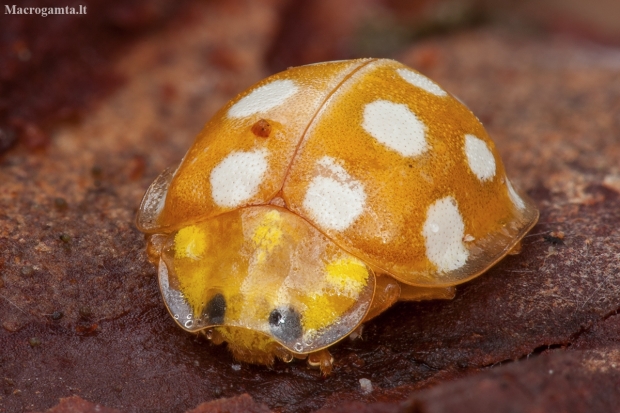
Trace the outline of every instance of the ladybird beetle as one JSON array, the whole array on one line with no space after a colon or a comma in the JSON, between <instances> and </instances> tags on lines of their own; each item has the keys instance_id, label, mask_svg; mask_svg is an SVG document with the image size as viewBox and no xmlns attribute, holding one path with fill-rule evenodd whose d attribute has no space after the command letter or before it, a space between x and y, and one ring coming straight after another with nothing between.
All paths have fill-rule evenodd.
<instances>
[{"instance_id":1,"label":"ladybird beetle","mask_svg":"<svg viewBox=\"0 0 620 413\"><path fill-rule=\"evenodd\" d=\"M155 180L145 194L137 216L137 227L147 235L149 259L158 266L159 285L167 308L181 328L191 332L202 332L216 344L226 341L236 360L271 365L276 357L287 362L299 357L329 375L333 360L327 348L360 328L362 323L378 315L397 301L454 297L454 286L480 275L507 254L518 249L521 240L537 221L538 211L530 200L511 186L496 148L479 121L465 105L425 76L396 61L383 59L361 59L321 63L292 68L265 79L227 103L205 126L176 170L168 169Z\"/></svg>"}]
</instances>

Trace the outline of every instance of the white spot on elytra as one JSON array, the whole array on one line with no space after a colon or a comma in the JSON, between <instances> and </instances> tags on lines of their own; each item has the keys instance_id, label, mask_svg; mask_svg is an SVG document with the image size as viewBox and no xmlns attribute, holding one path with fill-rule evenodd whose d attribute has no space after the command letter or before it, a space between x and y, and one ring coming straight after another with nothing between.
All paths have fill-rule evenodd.
<instances>
[{"instance_id":1,"label":"white spot on elytra","mask_svg":"<svg viewBox=\"0 0 620 413\"><path fill-rule=\"evenodd\" d=\"M495 176L496 170L496 166L495 159L491 151L488 147L485 141L482 140L471 134L466 134L464 150L469 166L473 173L482 181L486 181L490 180Z\"/></svg>"},{"instance_id":2,"label":"white spot on elytra","mask_svg":"<svg viewBox=\"0 0 620 413\"><path fill-rule=\"evenodd\" d=\"M519 209L523 209L525 208L525 204L521 197L519 196L508 179L506 177L506 183L508 190L508 194L511 200Z\"/></svg>"},{"instance_id":3,"label":"white spot on elytra","mask_svg":"<svg viewBox=\"0 0 620 413\"><path fill-rule=\"evenodd\" d=\"M262 183L263 177L268 168L267 155L267 151L263 149L259 149L251 152L244 152L236 151L231 153L227 156L211 171L210 178L213 199L218 206L225 207L236 207L248 200L258 192L260 184Z\"/></svg>"},{"instance_id":4,"label":"white spot on elytra","mask_svg":"<svg viewBox=\"0 0 620 413\"><path fill-rule=\"evenodd\" d=\"M368 104L364 108L362 127L372 136L380 142L388 147L404 156L417 156L427 151L429 147L425 138L426 130L425 124L404 104L399 104L383 100L378 100Z\"/></svg>"},{"instance_id":5,"label":"white spot on elytra","mask_svg":"<svg viewBox=\"0 0 620 413\"><path fill-rule=\"evenodd\" d=\"M439 270L444 272L456 270L461 267L466 263L469 253L463 242L464 234L464 222L458 208L456 200L451 195L438 200L428 208L426 220L422 232L425 239L426 253L428 259L437 266Z\"/></svg>"},{"instance_id":6,"label":"white spot on elytra","mask_svg":"<svg viewBox=\"0 0 620 413\"><path fill-rule=\"evenodd\" d=\"M406 69L397 69L398 74L406 81L412 85L420 88L432 94L439 96L447 96L447 92L435 83L426 77L416 72Z\"/></svg>"},{"instance_id":7,"label":"white spot on elytra","mask_svg":"<svg viewBox=\"0 0 620 413\"><path fill-rule=\"evenodd\" d=\"M266 111L282 104L291 96L298 92L299 88L292 80L285 79L283 80L276 80L257 88L234 104L228 111L228 116L235 118L240 118Z\"/></svg>"},{"instance_id":8,"label":"white spot on elytra","mask_svg":"<svg viewBox=\"0 0 620 413\"><path fill-rule=\"evenodd\" d=\"M326 156L317 161L319 174L313 178L309 185L303 201L304 208L321 227L342 231L349 227L363 211L366 200L366 195L363 185L351 177L343 167L330 157Z\"/></svg>"}]
</instances>

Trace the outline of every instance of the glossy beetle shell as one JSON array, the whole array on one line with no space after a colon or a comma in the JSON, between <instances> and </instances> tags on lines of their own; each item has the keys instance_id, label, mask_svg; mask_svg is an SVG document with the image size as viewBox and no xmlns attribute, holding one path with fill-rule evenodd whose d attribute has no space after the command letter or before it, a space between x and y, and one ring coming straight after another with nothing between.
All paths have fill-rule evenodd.
<instances>
[{"instance_id":1,"label":"glossy beetle shell","mask_svg":"<svg viewBox=\"0 0 620 413\"><path fill-rule=\"evenodd\" d=\"M160 282L166 305L183 328L193 331L219 326L245 329L265 336L259 345L249 339L240 345L280 356L276 350L265 350L266 343L276 343L292 354L301 355L319 351L348 335L363 321L386 308L400 296L389 288L417 291L399 298L426 297L420 290L439 291L478 276L508 253L536 222L539 213L529 199L512 188L494 144L470 110L431 80L396 61L381 59L360 59L292 68L261 81L229 102L207 123L177 169L165 171L148 189L137 217L138 228L150 235L150 250L159 267ZM224 338L232 344L236 339L227 331Z\"/></svg>"}]
</instances>

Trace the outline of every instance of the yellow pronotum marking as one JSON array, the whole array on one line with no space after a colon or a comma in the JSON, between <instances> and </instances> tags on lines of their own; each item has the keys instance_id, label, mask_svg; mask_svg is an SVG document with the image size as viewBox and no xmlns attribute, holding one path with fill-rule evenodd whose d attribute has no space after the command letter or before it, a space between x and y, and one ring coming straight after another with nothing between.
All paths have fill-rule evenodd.
<instances>
[{"instance_id":1,"label":"yellow pronotum marking","mask_svg":"<svg viewBox=\"0 0 620 413\"><path fill-rule=\"evenodd\" d=\"M308 308L303 314L303 323L306 330L318 330L332 324L354 304L363 288L367 285L369 275L366 266L360 261L354 258L341 258L327 264L325 268L325 280L327 284L323 290L317 293L309 294L304 301Z\"/></svg>"},{"instance_id":2,"label":"yellow pronotum marking","mask_svg":"<svg viewBox=\"0 0 620 413\"><path fill-rule=\"evenodd\" d=\"M195 260L199 259L205 252L208 246L208 239L205 232L197 226L193 225L180 229L175 237L175 259L189 258Z\"/></svg>"},{"instance_id":3,"label":"yellow pronotum marking","mask_svg":"<svg viewBox=\"0 0 620 413\"><path fill-rule=\"evenodd\" d=\"M362 289L367 285L368 279L368 272L364 263L359 260L352 258L339 259L326 265L326 281L333 286L339 291L343 292L351 298L356 298Z\"/></svg>"},{"instance_id":4,"label":"yellow pronotum marking","mask_svg":"<svg viewBox=\"0 0 620 413\"><path fill-rule=\"evenodd\" d=\"M195 314L199 313L203 305L203 294L207 287L208 278L204 276L205 272L205 266L209 264L209 260L205 257L210 245L210 239L204 229L196 225L192 225L179 230L175 237L175 262L174 266L180 285L180 287L193 310Z\"/></svg>"}]
</instances>

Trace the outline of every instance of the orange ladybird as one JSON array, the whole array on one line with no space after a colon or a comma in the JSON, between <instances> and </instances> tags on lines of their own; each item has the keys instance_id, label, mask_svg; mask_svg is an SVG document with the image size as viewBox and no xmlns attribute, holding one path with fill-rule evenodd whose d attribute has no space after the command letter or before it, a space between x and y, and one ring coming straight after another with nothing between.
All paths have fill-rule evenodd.
<instances>
[{"instance_id":1,"label":"orange ladybird","mask_svg":"<svg viewBox=\"0 0 620 413\"><path fill-rule=\"evenodd\" d=\"M365 321L377 315L397 301L454 297L454 286L478 276L515 248L538 219L538 211L529 199L512 188L494 144L471 111L434 82L394 60L362 59L295 67L265 79L230 101L208 122L176 170L165 170L146 192L137 217L137 227L148 235L148 255L158 268L160 286L166 306L178 324L189 332L203 331L215 343L226 341L237 360L270 365L276 359L306 358L328 375L333 361L327 348L355 331Z\"/></svg>"}]
</instances>

